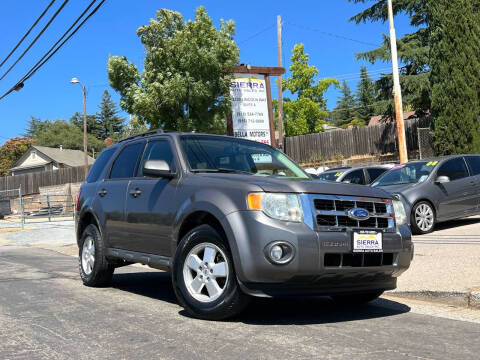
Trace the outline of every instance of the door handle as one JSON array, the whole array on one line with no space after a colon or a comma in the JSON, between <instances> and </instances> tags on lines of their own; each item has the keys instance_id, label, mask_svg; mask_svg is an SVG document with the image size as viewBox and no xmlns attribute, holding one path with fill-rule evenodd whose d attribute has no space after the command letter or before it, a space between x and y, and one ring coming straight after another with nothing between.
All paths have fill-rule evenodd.
<instances>
[{"instance_id":1,"label":"door handle","mask_svg":"<svg viewBox=\"0 0 480 360\"><path fill-rule=\"evenodd\" d=\"M141 191L139 188L135 188L135 189L130 191L130 194L135 198L136 198L141 195L142 192Z\"/></svg>"},{"instance_id":2,"label":"door handle","mask_svg":"<svg viewBox=\"0 0 480 360\"><path fill-rule=\"evenodd\" d=\"M98 193L99 196L104 197L107 193L106 189L101 189Z\"/></svg>"}]
</instances>

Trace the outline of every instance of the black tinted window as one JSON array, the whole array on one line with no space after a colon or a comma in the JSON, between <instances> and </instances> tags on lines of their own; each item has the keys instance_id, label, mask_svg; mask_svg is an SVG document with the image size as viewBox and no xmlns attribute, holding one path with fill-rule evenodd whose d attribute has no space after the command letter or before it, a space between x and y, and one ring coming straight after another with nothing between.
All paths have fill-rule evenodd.
<instances>
[{"instance_id":1,"label":"black tinted window","mask_svg":"<svg viewBox=\"0 0 480 360\"><path fill-rule=\"evenodd\" d=\"M367 172L370 178L370 182L372 182L381 175L385 172L386 172L386 169L378 168L369 168L368 167Z\"/></svg>"},{"instance_id":2,"label":"black tinted window","mask_svg":"<svg viewBox=\"0 0 480 360\"><path fill-rule=\"evenodd\" d=\"M125 147L115 161L113 165L110 177L111 179L120 178L130 178L134 176L135 172L136 165L139 157L144 146L144 143L137 143Z\"/></svg>"},{"instance_id":3,"label":"black tinted window","mask_svg":"<svg viewBox=\"0 0 480 360\"><path fill-rule=\"evenodd\" d=\"M463 178L468 176L468 171L465 162L462 158L456 158L447 161L442 165L438 171L437 176L448 176L451 181Z\"/></svg>"},{"instance_id":4,"label":"black tinted window","mask_svg":"<svg viewBox=\"0 0 480 360\"><path fill-rule=\"evenodd\" d=\"M342 182L345 182L355 184L365 184L365 179L364 175L363 170L355 170L357 171L353 171L345 176L342 180Z\"/></svg>"},{"instance_id":5,"label":"black tinted window","mask_svg":"<svg viewBox=\"0 0 480 360\"><path fill-rule=\"evenodd\" d=\"M470 167L473 176L474 175L479 175L480 173L480 156L467 156L466 159Z\"/></svg>"},{"instance_id":6,"label":"black tinted window","mask_svg":"<svg viewBox=\"0 0 480 360\"><path fill-rule=\"evenodd\" d=\"M102 151L94 163L88 174L87 178L87 182L89 183L96 182L107 164L116 150L116 148L113 148Z\"/></svg>"},{"instance_id":7,"label":"black tinted window","mask_svg":"<svg viewBox=\"0 0 480 360\"><path fill-rule=\"evenodd\" d=\"M166 161L169 165L171 170L175 172L174 160L172 151L169 142L165 140L160 140L158 141L152 141L148 143L143 155L138 171L138 176L143 176L142 171L143 171L143 167L146 161L151 160L162 160Z\"/></svg>"}]
</instances>

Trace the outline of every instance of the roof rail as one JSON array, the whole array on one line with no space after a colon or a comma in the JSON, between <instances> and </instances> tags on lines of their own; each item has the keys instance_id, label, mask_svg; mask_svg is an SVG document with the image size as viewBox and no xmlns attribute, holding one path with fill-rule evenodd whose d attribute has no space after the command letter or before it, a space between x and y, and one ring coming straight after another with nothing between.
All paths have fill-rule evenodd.
<instances>
[{"instance_id":1,"label":"roof rail","mask_svg":"<svg viewBox=\"0 0 480 360\"><path fill-rule=\"evenodd\" d=\"M153 129L146 132L140 134L134 135L124 138L117 142L120 143L129 140L140 138L157 134L163 134L165 131L163 129L159 129Z\"/></svg>"}]
</instances>

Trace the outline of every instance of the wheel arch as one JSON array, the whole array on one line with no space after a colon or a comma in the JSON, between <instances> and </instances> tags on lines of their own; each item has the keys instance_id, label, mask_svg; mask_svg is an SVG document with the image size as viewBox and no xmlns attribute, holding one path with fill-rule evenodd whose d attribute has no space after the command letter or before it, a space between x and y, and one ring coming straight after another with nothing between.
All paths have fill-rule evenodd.
<instances>
[{"instance_id":1,"label":"wheel arch","mask_svg":"<svg viewBox=\"0 0 480 360\"><path fill-rule=\"evenodd\" d=\"M82 213L79 218L77 228L77 244L79 245L80 240L83 232L88 225L92 224L96 226L99 231L101 236L103 236L102 230L98 219L94 214L92 211L88 210Z\"/></svg>"}]
</instances>

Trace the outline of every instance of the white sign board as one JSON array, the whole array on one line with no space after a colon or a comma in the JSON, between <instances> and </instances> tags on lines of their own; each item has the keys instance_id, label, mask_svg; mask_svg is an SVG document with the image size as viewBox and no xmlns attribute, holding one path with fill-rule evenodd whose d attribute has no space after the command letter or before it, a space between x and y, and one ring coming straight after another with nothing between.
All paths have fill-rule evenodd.
<instances>
[{"instance_id":1,"label":"white sign board","mask_svg":"<svg viewBox=\"0 0 480 360\"><path fill-rule=\"evenodd\" d=\"M230 91L232 106L232 117L233 133L234 137L243 138L261 142L267 144L271 144L268 108L265 75L243 74L234 74L230 87Z\"/></svg>"}]
</instances>

